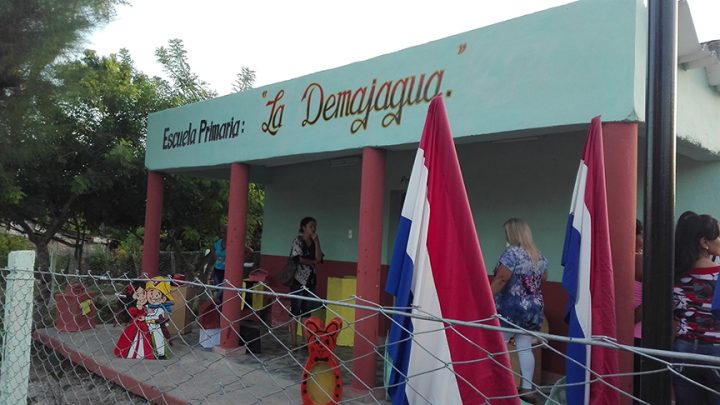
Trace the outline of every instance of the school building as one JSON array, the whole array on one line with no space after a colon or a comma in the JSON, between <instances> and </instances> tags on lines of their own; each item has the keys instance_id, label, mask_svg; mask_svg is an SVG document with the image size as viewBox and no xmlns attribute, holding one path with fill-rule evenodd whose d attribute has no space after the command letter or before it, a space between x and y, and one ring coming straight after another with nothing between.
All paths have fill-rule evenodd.
<instances>
[{"instance_id":1,"label":"school building","mask_svg":"<svg viewBox=\"0 0 720 405\"><path fill-rule=\"evenodd\" d=\"M328 277L357 276L357 296L390 305L392 300L382 292L403 198L430 99L438 93L444 96L487 270L491 272L505 245L502 223L511 216L523 217L531 225L536 243L550 261L550 276L543 289L551 334L565 334L564 314L567 297L561 285L561 252L574 181L588 126L593 116L602 115L619 338L621 342L632 344L632 297L635 219L642 216L646 68L647 62L647 9L642 0L583 0L334 69L149 115L147 143L148 195L143 270L156 269L164 174L181 174L230 180L229 245L244 244L247 187L250 181L264 185L266 194L261 266L274 274L284 265L301 217L317 217L326 263L319 267L318 294L325 296ZM720 78L720 60L714 51L719 43L699 44L687 3L680 0L677 89L677 213L690 209L720 217ZM227 279L239 286L242 249L228 251ZM356 325L362 335L382 342L386 327L375 319ZM559 357L544 356L543 367L550 372L562 373L563 363ZM368 353L373 349L368 342L356 341L355 354ZM228 349L238 345L228 333L220 344ZM623 356L624 369L632 368L632 358ZM358 365L357 375L373 378ZM231 320L234 308L223 308Z\"/></svg>"}]
</instances>

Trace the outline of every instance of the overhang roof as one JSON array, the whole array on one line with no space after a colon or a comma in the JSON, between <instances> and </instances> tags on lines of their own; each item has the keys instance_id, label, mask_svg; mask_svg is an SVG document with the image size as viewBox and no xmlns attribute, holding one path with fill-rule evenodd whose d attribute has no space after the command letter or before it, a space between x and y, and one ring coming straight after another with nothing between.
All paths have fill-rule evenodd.
<instances>
[{"instance_id":1,"label":"overhang roof","mask_svg":"<svg viewBox=\"0 0 720 405\"><path fill-rule=\"evenodd\" d=\"M703 43L699 42L693 21L689 5L687 0L679 0L678 9L678 63L680 67L687 70L691 69L704 68L708 78L708 83L720 92L720 54L717 53L720 48L720 40L711 41Z\"/></svg>"}]
</instances>

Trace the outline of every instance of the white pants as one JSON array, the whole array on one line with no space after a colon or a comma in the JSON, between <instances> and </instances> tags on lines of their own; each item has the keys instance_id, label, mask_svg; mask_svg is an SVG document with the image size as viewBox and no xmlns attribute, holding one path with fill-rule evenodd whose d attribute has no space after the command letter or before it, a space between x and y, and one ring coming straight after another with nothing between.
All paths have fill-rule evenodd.
<instances>
[{"instance_id":1,"label":"white pants","mask_svg":"<svg viewBox=\"0 0 720 405\"><path fill-rule=\"evenodd\" d=\"M161 325L157 324L149 324L148 327L150 334L151 334L155 350L158 357L162 357L166 356L165 349L165 340L164 335L161 328Z\"/></svg>"},{"instance_id":2,"label":"white pants","mask_svg":"<svg viewBox=\"0 0 720 405\"><path fill-rule=\"evenodd\" d=\"M503 332L506 343L514 336L515 343L519 360L522 377L521 389L532 389L532 381L534 373L535 363L534 355L532 351L532 341L533 337L529 335L514 334Z\"/></svg>"}]
</instances>

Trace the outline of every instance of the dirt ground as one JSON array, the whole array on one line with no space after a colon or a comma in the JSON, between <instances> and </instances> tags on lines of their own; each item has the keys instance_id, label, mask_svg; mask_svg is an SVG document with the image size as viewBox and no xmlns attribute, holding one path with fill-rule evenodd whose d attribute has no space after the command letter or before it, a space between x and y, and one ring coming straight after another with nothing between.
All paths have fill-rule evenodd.
<instances>
[{"instance_id":1,"label":"dirt ground","mask_svg":"<svg viewBox=\"0 0 720 405\"><path fill-rule=\"evenodd\" d=\"M148 403L143 399L133 394L88 372L41 346L35 345L33 349L28 392L28 403L42 405L77 405L116 404L127 405Z\"/></svg>"}]
</instances>

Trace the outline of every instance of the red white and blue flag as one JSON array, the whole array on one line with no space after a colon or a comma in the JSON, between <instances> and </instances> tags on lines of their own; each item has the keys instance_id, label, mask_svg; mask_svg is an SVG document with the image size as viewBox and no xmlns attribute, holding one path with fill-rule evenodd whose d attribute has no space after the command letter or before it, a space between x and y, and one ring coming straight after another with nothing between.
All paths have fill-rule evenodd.
<instances>
[{"instance_id":1,"label":"red white and blue flag","mask_svg":"<svg viewBox=\"0 0 720 405\"><path fill-rule=\"evenodd\" d=\"M563 250L562 264L565 268L562 282L570 297L568 305L569 337L584 338L599 336L616 337L616 324L613 274L607 206L601 117L594 117L591 123L575 184ZM603 382L589 382L599 378L589 370L601 376L618 373L618 352L607 348L568 343L566 354L567 397L569 405L588 404L617 404L619 400L617 391ZM617 386L617 377L601 377L606 383Z\"/></svg>"},{"instance_id":2,"label":"red white and blue flag","mask_svg":"<svg viewBox=\"0 0 720 405\"><path fill-rule=\"evenodd\" d=\"M496 312L444 104L441 96L436 96L431 102L410 179L397 234L386 289L396 297L396 307L404 307L407 313L428 317L468 321L484 320L485 324L499 326L498 320L493 317ZM464 326L450 326L445 323L399 315L394 315L388 341L388 352L393 364L389 385L393 404L480 404L492 399L492 403L519 403L503 338L500 332Z\"/></svg>"}]
</instances>

